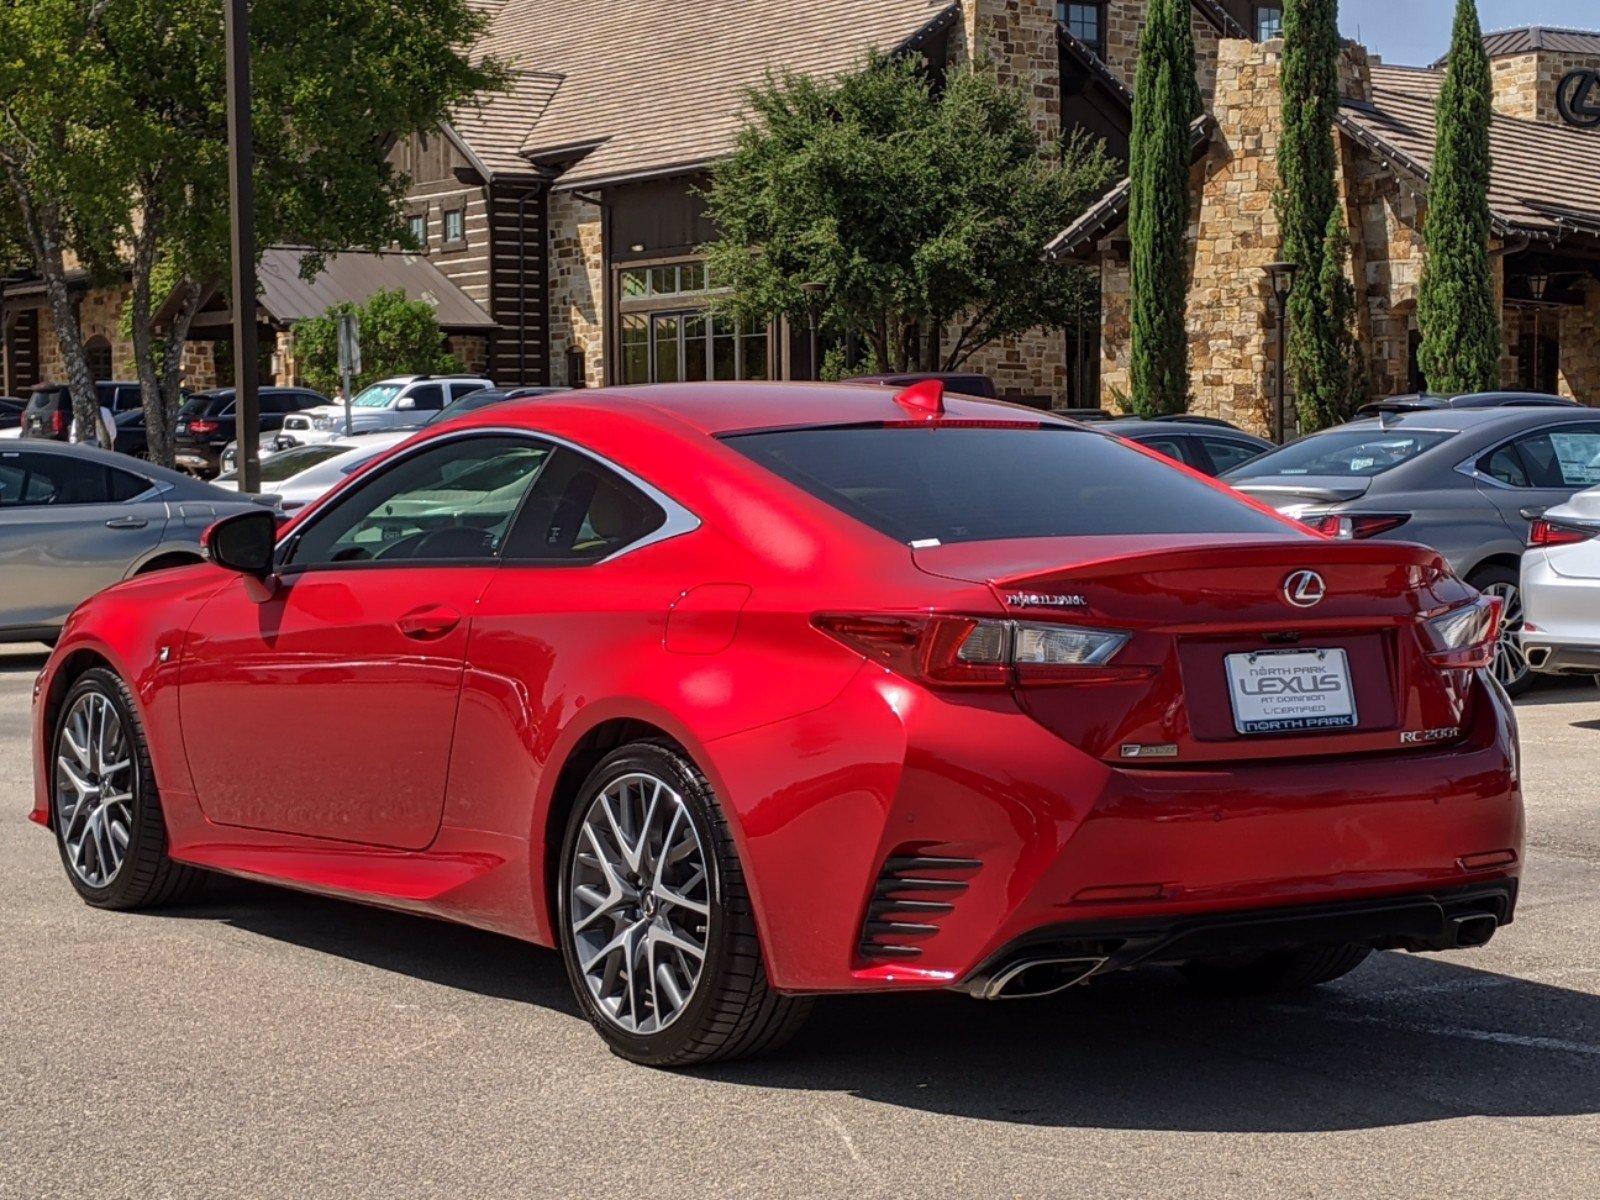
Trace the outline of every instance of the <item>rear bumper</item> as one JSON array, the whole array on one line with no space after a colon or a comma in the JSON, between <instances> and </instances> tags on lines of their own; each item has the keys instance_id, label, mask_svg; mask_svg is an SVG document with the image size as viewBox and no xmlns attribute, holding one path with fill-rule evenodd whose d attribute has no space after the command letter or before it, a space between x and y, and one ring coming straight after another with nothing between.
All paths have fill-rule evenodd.
<instances>
[{"instance_id":1,"label":"rear bumper","mask_svg":"<svg viewBox=\"0 0 1600 1200\"><path fill-rule=\"evenodd\" d=\"M1257 954L1311 945L1356 944L1381 949L1440 951L1484 944L1497 928L1513 922L1519 881L1508 878L1492 882L1339 903L1247 910L1175 918L1069 923L1037 929L1002 948L961 981L961 990L989 998L1018 964L1061 961L1096 965L1075 977L1074 981L1141 964L1169 963Z\"/></svg>"},{"instance_id":2,"label":"rear bumper","mask_svg":"<svg viewBox=\"0 0 1600 1200\"><path fill-rule=\"evenodd\" d=\"M1473 686L1472 724L1453 745L1324 760L1130 769L1088 757L1022 714L1008 697L940 697L868 667L831 706L708 745L712 778L729 804L773 982L781 991L810 992L960 987L978 979L998 955L1033 938L1115 927L1173 931L1239 914L1306 913L1309 906L1357 904L1366 919L1396 900L1516 880L1524 828L1513 713L1501 693L1481 678ZM1414 911L1395 927L1361 925L1348 940L1427 939ZM1140 958L1164 954L1161 936Z\"/></svg>"},{"instance_id":3,"label":"rear bumper","mask_svg":"<svg viewBox=\"0 0 1600 1200\"><path fill-rule=\"evenodd\" d=\"M1522 564L1522 595L1526 625L1520 639L1531 669L1546 674L1600 674L1600 580L1558 574L1550 565L1549 552L1536 548L1527 551Z\"/></svg>"}]
</instances>

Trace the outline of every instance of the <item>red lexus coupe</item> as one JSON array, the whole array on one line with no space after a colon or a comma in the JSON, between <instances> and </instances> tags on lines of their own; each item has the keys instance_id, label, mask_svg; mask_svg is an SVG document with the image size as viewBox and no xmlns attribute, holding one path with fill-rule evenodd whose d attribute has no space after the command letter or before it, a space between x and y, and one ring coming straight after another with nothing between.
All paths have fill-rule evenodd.
<instances>
[{"instance_id":1,"label":"red lexus coupe","mask_svg":"<svg viewBox=\"0 0 1600 1200\"><path fill-rule=\"evenodd\" d=\"M507 403L415 437L279 528L266 511L225 519L206 534L211 563L135 579L95 597L74 613L36 686L34 820L53 829L70 882L90 905L122 910L179 900L211 870L450 919L560 949L581 1007L615 1052L644 1064L679 1065L764 1051L788 1037L817 993L954 989L991 999L1038 995L1142 963L1178 967L1204 988L1253 991L1311 986L1350 972L1373 949L1441 950L1482 944L1513 917L1523 825L1513 712L1487 672L1499 613L1424 547L1328 540L1115 436L1003 403L943 396L933 382L905 390L817 385L665 385Z\"/></svg>"}]
</instances>

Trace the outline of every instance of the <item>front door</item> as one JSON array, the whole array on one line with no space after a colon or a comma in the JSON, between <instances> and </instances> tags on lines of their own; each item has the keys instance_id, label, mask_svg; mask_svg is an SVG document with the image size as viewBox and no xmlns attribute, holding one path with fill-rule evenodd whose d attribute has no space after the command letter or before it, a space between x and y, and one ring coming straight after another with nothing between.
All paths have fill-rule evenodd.
<instances>
[{"instance_id":1,"label":"front door","mask_svg":"<svg viewBox=\"0 0 1600 1200\"><path fill-rule=\"evenodd\" d=\"M415 850L427 847L440 825L459 692L475 605L497 569L502 539L518 506L549 455L549 446L532 439L470 433L429 443L387 465L306 522L281 547L278 586L268 599L254 580L233 579L202 607L184 651L180 697L184 743L201 808L217 823Z\"/></svg>"}]
</instances>

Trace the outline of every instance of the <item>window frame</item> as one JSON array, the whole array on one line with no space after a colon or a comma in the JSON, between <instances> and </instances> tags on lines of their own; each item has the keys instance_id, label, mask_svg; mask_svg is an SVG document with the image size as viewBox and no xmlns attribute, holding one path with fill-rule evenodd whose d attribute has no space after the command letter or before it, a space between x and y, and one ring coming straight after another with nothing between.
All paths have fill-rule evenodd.
<instances>
[{"instance_id":1,"label":"window frame","mask_svg":"<svg viewBox=\"0 0 1600 1200\"><path fill-rule=\"evenodd\" d=\"M1061 0L1056 6L1057 20L1060 26L1103 61L1106 56L1106 37L1107 3L1103 0ZM1095 9L1095 20L1096 36L1092 40L1082 36L1072 28L1073 8Z\"/></svg>"},{"instance_id":2,"label":"window frame","mask_svg":"<svg viewBox=\"0 0 1600 1200\"><path fill-rule=\"evenodd\" d=\"M415 224L420 222L421 234L417 239L418 247L416 252L426 254L429 248L428 227L428 212L426 208L409 210L406 215L407 231L415 236Z\"/></svg>"},{"instance_id":3,"label":"window frame","mask_svg":"<svg viewBox=\"0 0 1600 1200\"><path fill-rule=\"evenodd\" d=\"M1276 3L1255 3L1252 7L1252 34L1253 40L1260 42L1282 37L1282 28L1285 8L1285 4L1280 0ZM1270 35L1263 35L1263 17L1268 11L1277 13L1275 32Z\"/></svg>"},{"instance_id":4,"label":"window frame","mask_svg":"<svg viewBox=\"0 0 1600 1200\"><path fill-rule=\"evenodd\" d=\"M416 567L477 567L531 569L588 569L610 563L641 548L700 529L702 520L691 510L630 470L569 439L536 430L515 427L489 426L444 432L387 454L379 463L361 463L347 485L340 485L324 500L319 502L274 545L274 574L288 580L311 571ZM563 448L583 456L635 487L663 510L666 518L657 529L602 558L589 561L567 560L504 560L504 543L492 559L357 561L333 563L297 564L286 562L305 533L371 486L373 482L416 455L455 441L480 440L489 437L515 437L547 446L554 452ZM539 480L536 476L507 523L507 532L515 528Z\"/></svg>"},{"instance_id":5,"label":"window frame","mask_svg":"<svg viewBox=\"0 0 1600 1200\"><path fill-rule=\"evenodd\" d=\"M1567 432L1584 431L1600 436L1600 421L1569 422L1533 427L1513 432L1476 451L1455 467L1457 471L1487 485L1513 492L1560 490L1530 483L1526 486L1509 484L1489 474L1483 467L1490 457L1508 446L1513 446L1526 471L1527 465L1515 443L1531 437ZM1581 485L1576 490L1585 490Z\"/></svg>"},{"instance_id":6,"label":"window frame","mask_svg":"<svg viewBox=\"0 0 1600 1200\"><path fill-rule=\"evenodd\" d=\"M443 209L441 219L441 247L458 249L468 245L465 226L466 210L464 205ZM453 219L459 222L460 228L458 235L452 236L450 228Z\"/></svg>"}]
</instances>

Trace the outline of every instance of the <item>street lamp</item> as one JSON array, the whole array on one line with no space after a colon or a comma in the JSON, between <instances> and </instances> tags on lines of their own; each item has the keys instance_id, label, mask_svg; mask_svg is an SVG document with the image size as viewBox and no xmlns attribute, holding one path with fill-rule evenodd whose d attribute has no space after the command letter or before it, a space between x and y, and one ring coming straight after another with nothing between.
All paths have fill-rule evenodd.
<instances>
[{"instance_id":1,"label":"street lamp","mask_svg":"<svg viewBox=\"0 0 1600 1200\"><path fill-rule=\"evenodd\" d=\"M819 282L809 282L801 284L801 289L806 297L809 326L809 373L812 380L820 379L820 365L818 361L819 345L819 318L818 309L820 300L826 292L826 285Z\"/></svg>"},{"instance_id":2,"label":"street lamp","mask_svg":"<svg viewBox=\"0 0 1600 1200\"><path fill-rule=\"evenodd\" d=\"M256 319L255 209L253 179L253 137L250 108L250 73L247 0L227 0L224 10L226 60L226 105L230 198L235 404L237 420L239 492L260 492L259 466L258 343Z\"/></svg>"},{"instance_id":3,"label":"street lamp","mask_svg":"<svg viewBox=\"0 0 1600 1200\"><path fill-rule=\"evenodd\" d=\"M1298 266L1288 262L1272 262L1262 268L1267 276L1275 304L1277 351L1275 413L1275 439L1281 446L1285 439L1286 406L1285 402L1287 349L1286 342L1287 308Z\"/></svg>"}]
</instances>

